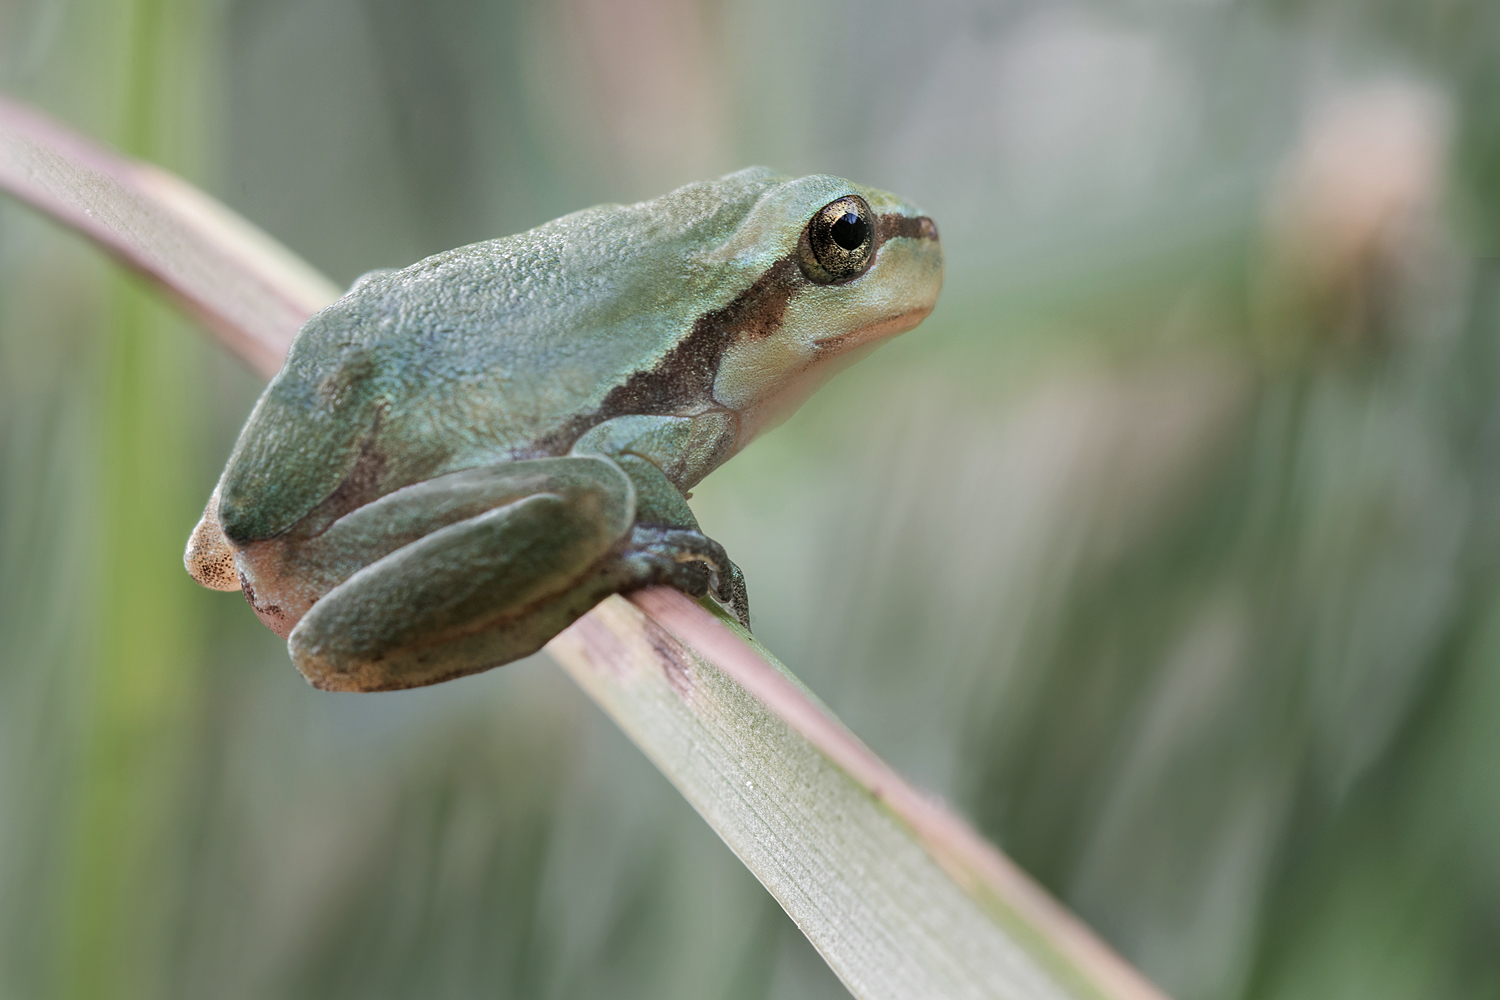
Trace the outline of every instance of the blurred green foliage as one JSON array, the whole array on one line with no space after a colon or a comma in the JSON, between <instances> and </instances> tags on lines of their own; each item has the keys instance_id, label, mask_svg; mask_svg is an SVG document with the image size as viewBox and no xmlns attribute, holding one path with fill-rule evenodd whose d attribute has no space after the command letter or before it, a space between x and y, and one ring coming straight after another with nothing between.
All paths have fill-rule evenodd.
<instances>
[{"instance_id":1,"label":"blurred green foliage","mask_svg":"<svg viewBox=\"0 0 1500 1000\"><path fill-rule=\"evenodd\" d=\"M1500 996L1500 518L1500 37L1500 9L1482 0L1198 0L837 3L394 0L18 0L0 8L0 85L94 135L186 174L341 281L605 200L629 200L753 162L847 175L917 200L941 225L950 268L943 304L928 323L837 380L796 418L704 483L694 507L748 571L759 633L877 752L954 803L1180 1000ZM177 566L181 548L258 385L75 239L8 202L0 203L0 997L814 997L843 991L772 901L630 745L542 659L431 690L370 697L314 693L242 604L195 588Z\"/></svg>"}]
</instances>

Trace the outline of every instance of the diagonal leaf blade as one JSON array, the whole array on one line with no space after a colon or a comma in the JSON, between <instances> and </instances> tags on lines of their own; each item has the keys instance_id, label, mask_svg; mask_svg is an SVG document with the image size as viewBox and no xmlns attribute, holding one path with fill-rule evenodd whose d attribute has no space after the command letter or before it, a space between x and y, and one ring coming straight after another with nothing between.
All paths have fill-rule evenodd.
<instances>
[{"instance_id":1,"label":"diagonal leaf blade","mask_svg":"<svg viewBox=\"0 0 1500 1000\"><path fill-rule=\"evenodd\" d=\"M625 599L612 598L548 645L548 651L645 752L779 901L855 996L885 1000L919 997L1110 998L1158 998L1160 994L1022 872L954 815L915 791L848 731L763 648L677 591L659 587Z\"/></svg>"},{"instance_id":2,"label":"diagonal leaf blade","mask_svg":"<svg viewBox=\"0 0 1500 1000\"><path fill-rule=\"evenodd\" d=\"M127 266L147 277L216 335L230 351L266 377L278 371L291 339L306 317L338 297L342 290L282 245L203 192L164 170L123 157L16 101L0 96L0 187L81 234Z\"/></svg>"}]
</instances>

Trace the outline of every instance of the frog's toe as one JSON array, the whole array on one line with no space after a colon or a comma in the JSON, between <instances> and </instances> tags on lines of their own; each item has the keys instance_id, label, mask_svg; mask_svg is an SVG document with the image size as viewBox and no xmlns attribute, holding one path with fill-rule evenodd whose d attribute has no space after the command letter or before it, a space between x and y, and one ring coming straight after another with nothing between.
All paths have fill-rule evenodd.
<instances>
[{"instance_id":1,"label":"frog's toe","mask_svg":"<svg viewBox=\"0 0 1500 1000\"><path fill-rule=\"evenodd\" d=\"M735 616L737 621L748 631L750 630L750 619L747 590L743 574L737 565L730 561L728 573L720 575L720 587L714 591L714 598Z\"/></svg>"},{"instance_id":2,"label":"frog's toe","mask_svg":"<svg viewBox=\"0 0 1500 1000\"><path fill-rule=\"evenodd\" d=\"M635 587L663 584L672 586L696 598L710 594L748 628L748 603L742 572L729 558L719 543L695 530L637 524L632 533L631 540L622 558L630 568Z\"/></svg>"}]
</instances>

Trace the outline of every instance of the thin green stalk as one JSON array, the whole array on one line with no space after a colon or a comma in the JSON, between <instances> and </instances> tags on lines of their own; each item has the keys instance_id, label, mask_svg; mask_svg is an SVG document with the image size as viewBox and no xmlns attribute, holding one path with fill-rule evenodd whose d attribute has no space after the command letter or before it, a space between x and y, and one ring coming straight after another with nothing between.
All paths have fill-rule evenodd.
<instances>
[{"instance_id":1,"label":"thin green stalk","mask_svg":"<svg viewBox=\"0 0 1500 1000\"><path fill-rule=\"evenodd\" d=\"M181 548L181 499L187 494L192 418L186 393L169 388L186 385L185 330L133 280L117 276L112 282L107 322L98 460L99 494L96 661L79 770L71 849L71 890L61 937L61 993L76 1000L153 996L166 921L161 880L168 876L171 833L180 797L194 682L191 591L174 554ZM171 68L185 57L187 11L176 0L136 0L126 16L121 144L135 154L172 160L169 137L181 108L168 98Z\"/></svg>"}]
</instances>

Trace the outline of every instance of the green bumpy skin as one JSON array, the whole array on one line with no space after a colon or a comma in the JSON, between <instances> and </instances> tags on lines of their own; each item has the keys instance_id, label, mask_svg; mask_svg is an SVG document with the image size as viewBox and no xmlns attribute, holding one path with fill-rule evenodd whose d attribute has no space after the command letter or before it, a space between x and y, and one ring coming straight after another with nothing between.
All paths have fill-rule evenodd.
<instances>
[{"instance_id":1,"label":"green bumpy skin","mask_svg":"<svg viewBox=\"0 0 1500 1000\"><path fill-rule=\"evenodd\" d=\"M894 196L824 174L792 179L754 167L634 205L598 205L515 236L447 251L400 271L372 272L307 322L247 421L187 550L184 563L200 584L243 592L263 622L285 638L294 664L317 688L365 691L407 688L477 672L530 654L608 595L658 583L717 599L748 624L743 578L719 546L701 533L684 496L702 477L787 415L837 370L930 313L942 283L942 253L932 221Z\"/></svg>"}]
</instances>

